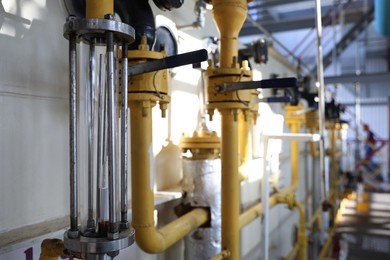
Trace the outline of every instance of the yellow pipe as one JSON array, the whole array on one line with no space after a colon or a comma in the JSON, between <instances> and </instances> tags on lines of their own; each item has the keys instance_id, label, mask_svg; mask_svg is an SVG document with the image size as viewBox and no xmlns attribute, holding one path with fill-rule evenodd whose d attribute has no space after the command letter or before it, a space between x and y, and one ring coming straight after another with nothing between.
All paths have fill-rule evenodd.
<instances>
[{"instance_id":1,"label":"yellow pipe","mask_svg":"<svg viewBox=\"0 0 390 260\"><path fill-rule=\"evenodd\" d=\"M251 159L251 154L249 148L249 136L252 118L245 114L246 112L247 111L242 111L242 113L239 113L238 121L239 137L239 148L240 160L241 158L240 164L242 164L250 160Z\"/></svg>"},{"instance_id":2,"label":"yellow pipe","mask_svg":"<svg viewBox=\"0 0 390 260\"><path fill-rule=\"evenodd\" d=\"M221 137L222 142L221 151L222 177L222 249L231 251L228 259L238 260L240 251L239 246L239 216L240 212L239 203L239 177L238 168L239 164L238 151L238 132L237 109L220 109L221 116L222 130Z\"/></svg>"},{"instance_id":3,"label":"yellow pipe","mask_svg":"<svg viewBox=\"0 0 390 260\"><path fill-rule=\"evenodd\" d=\"M307 244L306 225L306 218L304 210L302 205L296 200L295 199L294 206L298 209L299 213L299 225L298 236L299 250L297 259L304 260L306 260L307 254Z\"/></svg>"},{"instance_id":4,"label":"yellow pipe","mask_svg":"<svg viewBox=\"0 0 390 260\"><path fill-rule=\"evenodd\" d=\"M114 1L112 0L87 0L86 3L86 17L89 18L103 18L107 14L114 14Z\"/></svg>"},{"instance_id":5,"label":"yellow pipe","mask_svg":"<svg viewBox=\"0 0 390 260\"><path fill-rule=\"evenodd\" d=\"M239 218L239 228L241 229L253 221L253 220L262 215L263 211L263 207L261 202L253 206L241 214ZM272 195L269 199L269 207L272 208L278 204L277 200L279 196L285 196L287 195L295 192L298 186L297 180L292 178L292 182L290 186L284 189L279 193Z\"/></svg>"},{"instance_id":6,"label":"yellow pipe","mask_svg":"<svg viewBox=\"0 0 390 260\"><path fill-rule=\"evenodd\" d=\"M353 197L349 197L348 199L348 196L342 200L340 204L340 206L334 220L333 226L328 235L328 237L323 247L322 248L318 257L318 260L322 260L325 259L333 240L333 236L335 235L336 229L341 217L342 217L342 211L346 208L346 204L347 204L349 199L353 199Z\"/></svg>"},{"instance_id":7,"label":"yellow pipe","mask_svg":"<svg viewBox=\"0 0 390 260\"><path fill-rule=\"evenodd\" d=\"M332 243L333 238L335 231L335 229L337 228L333 227L330 232L328 236L328 238L325 243L320 252L319 257L318 255L318 260L322 260L325 259L326 255L327 254Z\"/></svg>"},{"instance_id":8,"label":"yellow pipe","mask_svg":"<svg viewBox=\"0 0 390 260\"><path fill-rule=\"evenodd\" d=\"M313 215L308 223L308 227L312 228L312 227L317 219L321 217L321 213L323 212L322 207L323 206L320 206Z\"/></svg>"},{"instance_id":9,"label":"yellow pipe","mask_svg":"<svg viewBox=\"0 0 390 260\"><path fill-rule=\"evenodd\" d=\"M277 199L278 203L285 203L289 206L287 207L291 210L294 207L298 209L299 213L299 218L298 239L299 249L298 252L297 259L302 260L306 260L307 249L307 245L306 224L306 218L304 210L302 205L296 200L295 195L291 194L287 196L279 196Z\"/></svg>"},{"instance_id":10,"label":"yellow pipe","mask_svg":"<svg viewBox=\"0 0 390 260\"><path fill-rule=\"evenodd\" d=\"M153 154L152 149L152 108L156 102L148 101L137 101L129 100L130 109L131 131L132 187L132 214L133 218L132 223L136 233L136 241L140 248L149 253L158 253L163 251L182 238L190 231L200 226L208 221L209 217L207 210L201 209L195 209L178 219L170 223L158 230L155 229L154 216L154 203L153 184L151 167Z\"/></svg>"},{"instance_id":11,"label":"yellow pipe","mask_svg":"<svg viewBox=\"0 0 390 260\"><path fill-rule=\"evenodd\" d=\"M227 250L222 250L219 254L211 258L211 260L218 260L225 259L230 257L230 252Z\"/></svg>"},{"instance_id":12,"label":"yellow pipe","mask_svg":"<svg viewBox=\"0 0 390 260\"><path fill-rule=\"evenodd\" d=\"M288 255L284 258L282 259L287 260L291 260L296 258L299 248L299 244L298 242L296 243L295 244L293 248Z\"/></svg>"},{"instance_id":13,"label":"yellow pipe","mask_svg":"<svg viewBox=\"0 0 390 260\"><path fill-rule=\"evenodd\" d=\"M238 36L247 15L247 0L212 0L213 8L213 16L220 34L220 68L231 68L236 66L236 60L234 63L234 56L237 61L238 54Z\"/></svg>"}]
</instances>

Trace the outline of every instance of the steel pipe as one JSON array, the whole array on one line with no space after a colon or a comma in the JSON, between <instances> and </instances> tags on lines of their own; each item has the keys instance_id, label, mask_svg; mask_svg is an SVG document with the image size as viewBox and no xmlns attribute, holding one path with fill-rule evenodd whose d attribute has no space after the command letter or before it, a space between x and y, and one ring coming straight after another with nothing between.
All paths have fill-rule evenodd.
<instances>
[{"instance_id":1,"label":"steel pipe","mask_svg":"<svg viewBox=\"0 0 390 260\"><path fill-rule=\"evenodd\" d=\"M329 176L325 169L325 149L324 145L325 123L325 87L324 83L323 60L323 53L321 41L322 39L322 30L321 1L317 0L315 2L316 13L315 22L316 20L317 43L317 74L318 94L319 100L318 104L319 108L319 133L321 137L320 144L320 171L322 178L322 183L321 187L322 199L325 200L329 197Z\"/></svg>"},{"instance_id":2,"label":"steel pipe","mask_svg":"<svg viewBox=\"0 0 390 260\"><path fill-rule=\"evenodd\" d=\"M111 233L117 233L118 231L117 227L116 202L116 146L116 126L115 122L116 116L115 117L116 112L115 99L115 86L114 63L114 45L113 32L106 32L107 58L107 62L108 104L108 143L109 148L108 155L109 181L109 220L110 224L109 231Z\"/></svg>"},{"instance_id":3,"label":"steel pipe","mask_svg":"<svg viewBox=\"0 0 390 260\"><path fill-rule=\"evenodd\" d=\"M77 160L77 98L78 100L77 91L77 61L76 38L76 34L72 33L69 36L69 72L70 70L69 79L70 84L69 93L69 102L70 106L69 121L70 152L70 231L78 231L78 176L77 167L78 169Z\"/></svg>"},{"instance_id":4,"label":"steel pipe","mask_svg":"<svg viewBox=\"0 0 390 260\"><path fill-rule=\"evenodd\" d=\"M127 195L128 165L128 97L127 99L128 87L128 43L123 41L122 46L122 64L121 87L121 224L128 226L127 215L128 206L127 203Z\"/></svg>"},{"instance_id":5,"label":"steel pipe","mask_svg":"<svg viewBox=\"0 0 390 260\"><path fill-rule=\"evenodd\" d=\"M105 110L103 110L105 103L105 97L104 93L105 89L103 85L103 64L104 62L102 53L99 57L99 74L98 85L99 89L98 104L98 121L97 144L97 165L96 188L97 186L96 193L96 220L99 222L101 219L101 199L100 188L99 188L101 184L104 167L103 166L103 156L104 152L102 143L104 142L104 135L105 131L103 129L105 125L104 120Z\"/></svg>"},{"instance_id":6,"label":"steel pipe","mask_svg":"<svg viewBox=\"0 0 390 260\"><path fill-rule=\"evenodd\" d=\"M89 88L87 92L87 103L88 119L87 117L88 123L88 214L87 229L95 229L95 224L93 208L93 186L94 188L93 181L93 151L94 147L93 143L94 129L94 89L96 84L95 81L96 60L95 53L95 44L94 40L90 45L89 52Z\"/></svg>"}]
</instances>

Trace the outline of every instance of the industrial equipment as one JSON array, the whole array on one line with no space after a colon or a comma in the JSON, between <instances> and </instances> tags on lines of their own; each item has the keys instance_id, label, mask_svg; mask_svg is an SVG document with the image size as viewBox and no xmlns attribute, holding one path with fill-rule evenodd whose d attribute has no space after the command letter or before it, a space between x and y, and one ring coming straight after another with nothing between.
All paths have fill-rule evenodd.
<instances>
[{"instance_id":1,"label":"industrial equipment","mask_svg":"<svg viewBox=\"0 0 390 260\"><path fill-rule=\"evenodd\" d=\"M123 102L119 110L118 93L127 91L127 66L123 66L120 74L118 65L120 44L122 47L122 62L127 65L127 45L134 40L134 30L130 25L113 20L112 11L108 8L108 15L100 18L78 18L74 16L69 16L64 26L64 37L69 40L69 71L70 89L69 93L70 115L69 121L70 141L70 229L64 233L65 248L72 254L81 254L81 258L94 259L103 259L105 254L112 256L117 255L121 249L128 247L134 242L134 230L130 227L127 217L127 120L127 102ZM83 71L84 67L77 66L77 45L80 41L89 46L89 53L87 70ZM88 75L87 85L83 86L79 83L79 75L84 72ZM87 200L87 208L79 208L79 201L83 204L83 197ZM120 111L121 125L118 120ZM121 90L119 81L121 78Z\"/></svg>"}]
</instances>

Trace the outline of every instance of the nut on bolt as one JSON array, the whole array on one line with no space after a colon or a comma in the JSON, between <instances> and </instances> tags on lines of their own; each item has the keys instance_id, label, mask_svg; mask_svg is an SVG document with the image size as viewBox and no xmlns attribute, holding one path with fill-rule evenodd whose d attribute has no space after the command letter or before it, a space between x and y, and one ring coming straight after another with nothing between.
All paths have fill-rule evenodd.
<instances>
[{"instance_id":1,"label":"nut on bolt","mask_svg":"<svg viewBox=\"0 0 390 260\"><path fill-rule=\"evenodd\" d=\"M162 102L160 102L159 105L162 113L162 117L165 118L166 116L166 111L168 108L168 103Z\"/></svg>"}]
</instances>

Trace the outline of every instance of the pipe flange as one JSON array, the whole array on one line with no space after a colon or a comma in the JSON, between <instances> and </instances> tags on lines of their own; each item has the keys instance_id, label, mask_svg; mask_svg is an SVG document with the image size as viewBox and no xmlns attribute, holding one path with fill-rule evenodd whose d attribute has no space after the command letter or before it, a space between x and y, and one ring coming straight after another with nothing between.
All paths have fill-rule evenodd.
<instances>
[{"instance_id":1,"label":"pipe flange","mask_svg":"<svg viewBox=\"0 0 390 260\"><path fill-rule=\"evenodd\" d=\"M286 105L285 108L285 121L287 125L291 128L291 126L295 124L299 125L299 128L305 121L305 115L300 111L303 111L303 106L300 104L296 105Z\"/></svg>"},{"instance_id":2,"label":"pipe flange","mask_svg":"<svg viewBox=\"0 0 390 260\"><path fill-rule=\"evenodd\" d=\"M135 38L135 32L134 28L127 24L113 20L108 19L92 18L78 18L74 16L69 16L64 26L64 31L63 35L67 40L71 34L75 34L78 41L82 40L84 42L88 44L95 40L99 44L104 44L106 36L105 35L106 32L113 32L115 41L120 42L120 41L125 42L132 43Z\"/></svg>"},{"instance_id":3,"label":"pipe flange","mask_svg":"<svg viewBox=\"0 0 390 260\"><path fill-rule=\"evenodd\" d=\"M134 243L134 237L135 231L131 228L120 232L119 234L119 238L114 240L110 240L106 237L91 237L81 236L78 238L69 238L67 230L64 234L64 245L67 250L71 253L91 254L104 254L116 252L123 249L128 247Z\"/></svg>"},{"instance_id":4,"label":"pipe flange","mask_svg":"<svg viewBox=\"0 0 390 260\"><path fill-rule=\"evenodd\" d=\"M189 151L192 153L192 159L211 159L218 158L220 154L221 146L221 139L217 135L216 131L208 131L202 130L200 131L195 131L191 137L187 135L183 134L181 138L179 146L184 152Z\"/></svg>"}]
</instances>

